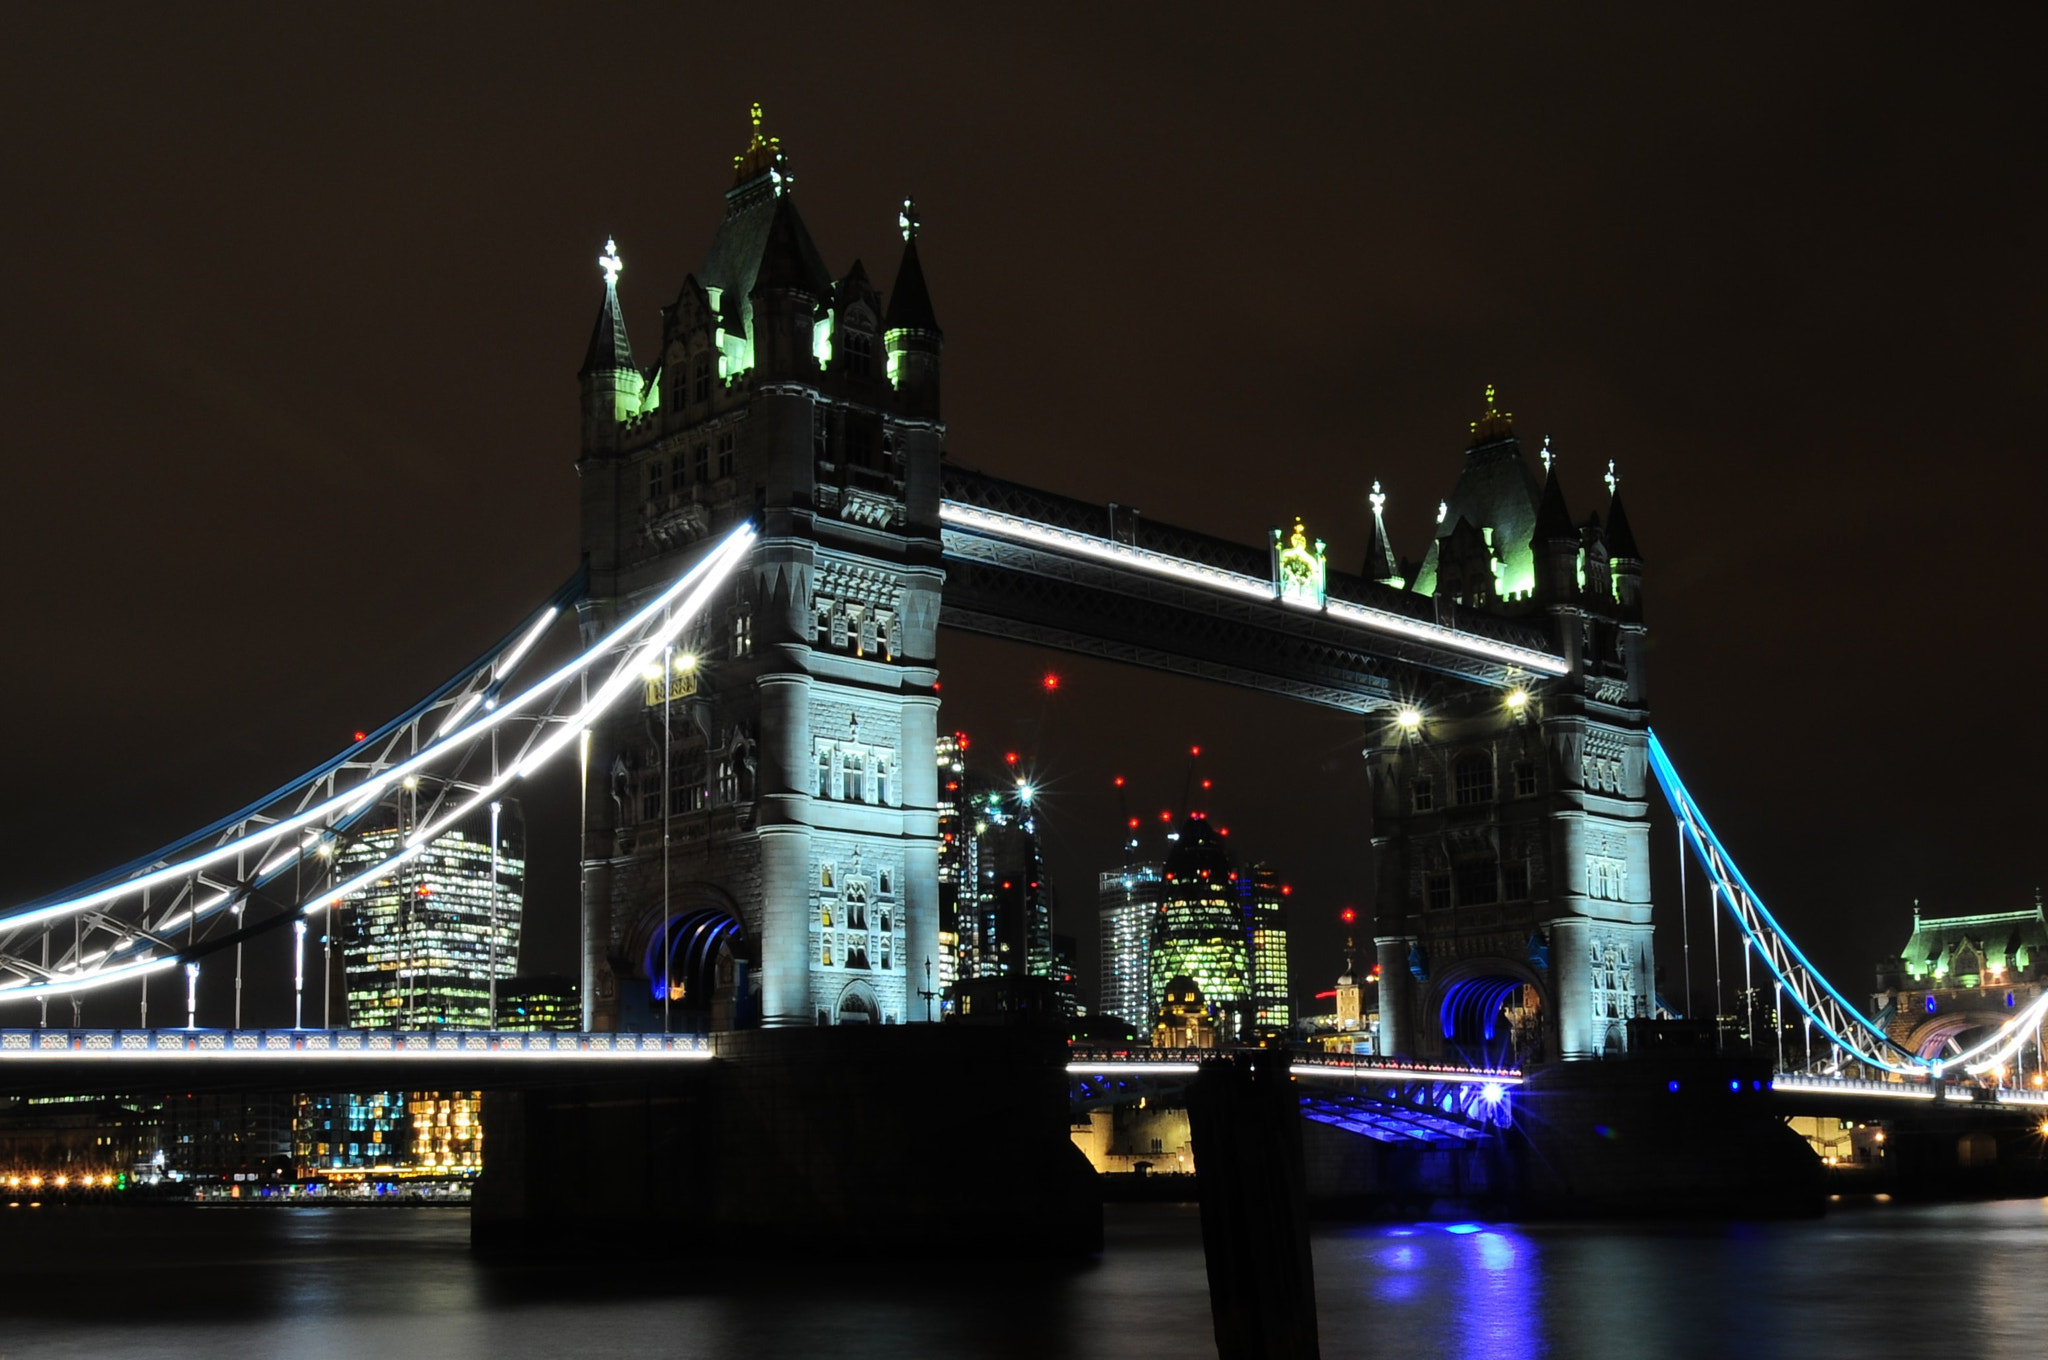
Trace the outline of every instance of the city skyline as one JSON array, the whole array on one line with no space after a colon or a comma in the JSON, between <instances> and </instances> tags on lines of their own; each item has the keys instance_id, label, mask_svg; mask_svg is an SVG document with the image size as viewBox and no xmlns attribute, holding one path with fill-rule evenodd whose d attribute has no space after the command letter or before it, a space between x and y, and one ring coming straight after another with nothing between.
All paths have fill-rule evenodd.
<instances>
[{"instance_id":1,"label":"city skyline","mask_svg":"<svg viewBox=\"0 0 2048 1360\"><path fill-rule=\"evenodd\" d=\"M1898 72L1917 46L1880 21L1826 36L1859 57L1795 77L1714 32L1691 32L1662 55L1678 89L1746 70L1751 99L1728 126L1701 124L1678 102L1638 98L1611 49L1561 50L1521 19L1490 27L1405 70L1401 28L1358 19L1379 37L1367 78L1291 87L1315 111L1313 138L1241 95L1199 110L1186 89L1161 94L1198 138L1133 114L1104 67L1077 68L1082 103L963 156L987 118L879 138L833 122L796 68L782 88L711 87L695 119L663 123L677 180L630 184L568 149L538 158L550 208L503 232L504 168L536 143L513 110L471 156L449 155L446 122L365 114L364 145L388 149L379 179L434 187L364 200L370 230L322 252L336 188L249 174L278 152L199 88L75 81L76 91L162 110L134 150L101 155L108 124L86 116L22 155L20 181L40 208L7 229L18 259L70 242L65 269L24 278L9 399L27 448L95 447L116 533L159 567L140 582L85 561L70 592L156 663L144 688L66 666L68 626L31 600L31 630L58 640L52 672L12 677L17 702L56 715L22 750L22 802L5 821L11 901L101 868L108 821L133 851L206 819L396 708L569 562L573 363L588 329L591 254L614 234L627 263L621 291L636 322L650 315L698 250L697 229L676 230L717 183L746 102L758 97L791 150L807 210L842 251L886 260L898 181L919 195L932 285L961 348L949 359L949 448L967 462L1047 480L1249 542L1299 510L1346 565L1366 553L1369 486L1383 482L1396 552L1418 553L1484 383L1497 383L1530 438L1551 432L1576 506L1590 502L1610 456L1626 481L1651 583L1657 719L1769 898L1832 975L1858 977L1920 899L1956 912L2023 907L2040 872L2024 851L1963 852L1964 840L2023 847L2039 800L2012 772L2036 764L2042 726L2027 707L2015 720L2023 758L1990 766L1965 818L1814 801L1758 771L1791 749L1836 787L1879 787L1897 761L1866 736L1885 709L1879 686L1844 679L1818 708L1739 683L1738 665L1847 677L1867 674L1902 616L1929 630L1931 654L1974 656L1989 693L2019 690L2017 655L1973 644L2003 635L1993 593L1869 547L1902 524L1988 580L2025 579L2017 538L1978 532L1983 489L2036 476L2007 432L2040 330L2039 264L2021 250L2027 193L1990 188L2013 117L2001 79L1908 83L1872 129L1844 71ZM1363 798L1356 726L1332 714L947 634L947 727L1040 735L1051 798L1087 796L1132 755L1119 719L1137 698L1174 740L1253 726L1268 745L1220 780L1263 804L1236 819L1288 865L1310 903L1300 957L1335 957L1334 907L1370 896L1330 853ZM1007 263L1028 244L1058 290L1154 309L1092 344L1144 373L1130 389L1063 363L1072 419L1017 419L1014 376L1066 347L1028 307ZM358 621L298 609L297 599L404 598L419 587L408 553L325 561L292 548L357 531L374 503L377 538L432 543L437 525L490 522L530 555L446 559L442 585L377 637L405 666L361 655ZM1232 331L1270 315L1303 340L1279 406L1211 412L1208 375L1153 337ZM1274 178L1326 186L1303 255L1335 259L1337 235L1372 266L1303 286L1243 270L1228 242L1258 226ZM1493 89L1478 114L1417 127L1396 117L1482 53L1544 54L1553 91L1503 137ZM223 669L199 646L226 542L296 570L247 580L243 602L273 622L244 665ZM178 322L111 395L60 359L134 296ZM129 155L194 168L211 188L154 233L109 231ZM356 172L318 85L276 96L299 163ZM1015 202L965 166L1053 164L1091 206L1088 232L1069 231L1065 202ZM1055 882L1089 882L1115 827L1073 804L1074 831L1048 831ZM406 366L394 348L448 311L496 319L457 360ZM65 459L23 471L22 503L68 504L82 494ZM7 537L14 575L59 558L50 518ZM1223 213L1218 235L1178 231L1163 255L1154 222L1199 200ZM572 929L560 868L535 892L558 952ZM1024 694L1048 664L1069 680L1056 711L1031 716ZM626 70L606 47L601 82L629 104L660 86ZM452 410L439 396L450 362L493 400ZM1163 280L1223 279L1215 320ZM399 100L426 98L428 73L396 54ZM1812 816L1818 853L1775 843L1774 829ZM1270 50L1253 49L1244 90L1279 88ZM566 41L571 83L599 80L593 50ZM117 682L124 723L102 728L84 717ZM1486 193L1515 198L1514 230L1470 205ZM200 27L178 34L224 52L249 39ZM1098 159L1065 153L1082 131L1121 151ZM921 34L943 71L958 34ZM1793 134L1758 144L1755 121L1776 116ZM116 786L92 776L118 753L130 775ZM1222 51L1191 38L1182 55L1200 67ZM1262 477L1248 496L1240 468L1250 450ZM343 354L310 321L351 337Z\"/></svg>"}]
</instances>

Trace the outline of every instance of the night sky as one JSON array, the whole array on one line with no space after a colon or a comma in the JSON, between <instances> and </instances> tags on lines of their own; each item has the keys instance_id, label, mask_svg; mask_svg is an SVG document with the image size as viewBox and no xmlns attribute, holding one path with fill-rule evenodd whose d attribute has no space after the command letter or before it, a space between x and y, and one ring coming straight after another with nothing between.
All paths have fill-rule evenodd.
<instances>
[{"instance_id":1,"label":"night sky","mask_svg":"<svg viewBox=\"0 0 2048 1360\"><path fill-rule=\"evenodd\" d=\"M0 553L10 597L0 901L10 904L128 858L243 803L399 710L506 630L576 565L576 372L602 290L595 255L616 234L629 327L650 359L661 306L703 260L755 99L794 163L798 201L830 269L894 279L897 201L914 191L945 350L947 449L971 467L1249 542L1299 512L1348 570L1364 555L1372 479L1385 482L1397 551L1420 557L1490 381L1529 448L1552 435L1573 514L1606 509L1600 475L1616 459L1645 561L1655 724L1753 884L1852 998L1904 939L1914 898L1943 913L2020 909L2048 875L2043 853L2042 505L2048 504L2040 13L2021 6L1421 6L1355 16L1281 6L1043 7L1007 23L946 8L450 7L11 7L0 20L5 189L0 210ZM1298 987L1327 988L1340 963L1339 906L1371 906L1361 725L1355 717L946 633L942 724L1036 762L1052 876L1093 985L1093 873L1118 863L1117 773L1130 778L1134 814L1181 808L1195 742L1212 814L1295 885ZM529 967L573 964L573 826L536 806ZM1676 929L1659 955L1676 994Z\"/></svg>"}]
</instances>

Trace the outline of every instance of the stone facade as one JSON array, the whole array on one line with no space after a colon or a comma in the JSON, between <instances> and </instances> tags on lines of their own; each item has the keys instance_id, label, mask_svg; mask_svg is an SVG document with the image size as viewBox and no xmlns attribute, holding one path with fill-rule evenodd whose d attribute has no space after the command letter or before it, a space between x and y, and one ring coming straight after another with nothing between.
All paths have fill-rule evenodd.
<instances>
[{"instance_id":1,"label":"stone facade","mask_svg":"<svg viewBox=\"0 0 2048 1360\"><path fill-rule=\"evenodd\" d=\"M787 160L756 125L704 266L662 311L661 345L651 365L636 361L610 281L583 370L582 521L591 584L580 624L593 641L688 567L718 537L751 518L760 536L730 590L678 643L678 677L648 682L645 702L604 718L593 732L585 832L583 996L590 1028L655 1028L717 1016L772 1026L922 1020L908 977L937 951L935 749L937 711L939 331L931 313L907 210L904 254L887 307L858 262L836 281L827 273L796 208Z\"/></svg>"},{"instance_id":2,"label":"stone facade","mask_svg":"<svg viewBox=\"0 0 2048 1360\"><path fill-rule=\"evenodd\" d=\"M1377 878L1374 937L1381 971L1381 1050L1398 1056L1523 1062L1614 1056L1626 1049L1629 1020L1655 1014L1649 852L1647 731L1640 559L1614 482L1605 526L1597 516L1573 525L1553 465L1539 481L1489 389L1487 407L1423 564L1396 566L1379 528L1367 574L1432 594L1444 623L1472 615L1521 618L1546 625L1571 671L1555 681L1533 676L1510 692L1440 685L1388 714L1371 750Z\"/></svg>"}]
</instances>

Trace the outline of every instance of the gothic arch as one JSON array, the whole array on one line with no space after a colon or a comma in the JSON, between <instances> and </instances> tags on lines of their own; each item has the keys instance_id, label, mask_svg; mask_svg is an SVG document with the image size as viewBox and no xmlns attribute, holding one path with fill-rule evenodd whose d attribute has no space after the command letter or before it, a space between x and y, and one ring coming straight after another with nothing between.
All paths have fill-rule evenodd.
<instances>
[{"instance_id":1,"label":"gothic arch","mask_svg":"<svg viewBox=\"0 0 2048 1360\"><path fill-rule=\"evenodd\" d=\"M1548 1046L1545 1035L1551 1026L1548 1017L1553 1009L1547 977L1521 960L1479 957L1455 961L1435 975L1425 995L1424 1024L1446 1058L1499 1066L1540 1059ZM1508 1013L1522 999L1524 987L1534 989L1536 1022L1532 1025L1526 1016L1519 1026Z\"/></svg>"},{"instance_id":2,"label":"gothic arch","mask_svg":"<svg viewBox=\"0 0 2048 1360\"><path fill-rule=\"evenodd\" d=\"M841 990L830 1019L831 1024L879 1024L883 1022L883 1011L875 990L865 979L854 979Z\"/></svg>"}]
</instances>

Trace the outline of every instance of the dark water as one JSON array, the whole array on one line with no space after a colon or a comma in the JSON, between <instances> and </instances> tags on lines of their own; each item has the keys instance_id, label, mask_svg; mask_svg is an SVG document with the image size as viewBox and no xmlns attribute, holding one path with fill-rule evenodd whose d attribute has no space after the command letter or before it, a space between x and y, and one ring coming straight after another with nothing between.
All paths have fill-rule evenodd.
<instances>
[{"instance_id":1,"label":"dark water","mask_svg":"<svg viewBox=\"0 0 2048 1360\"><path fill-rule=\"evenodd\" d=\"M879 1267L863 1259L858 1240L798 1243L780 1262L714 1268L557 1262L527 1266L484 1265L468 1255L466 1214L450 1210L0 1209L0 1357L37 1357L289 1357L293 1360L528 1360L535 1357L1170 1357L1191 1360L1214 1354L1198 1229L1192 1209L1124 1206L1111 1210L1109 1251L1094 1265L1061 1270L982 1265ZM1872 1207L1805 1223L1674 1227L1457 1225L1329 1229L1317 1233L1316 1256L1324 1357L1756 1357L2037 1356L2048 1343L2048 1201L2011 1201L1968 1206Z\"/></svg>"}]
</instances>

